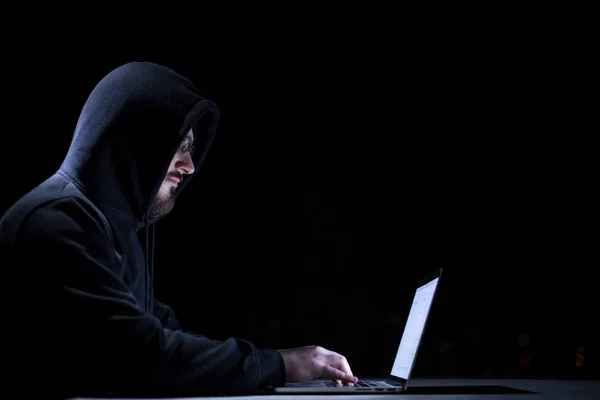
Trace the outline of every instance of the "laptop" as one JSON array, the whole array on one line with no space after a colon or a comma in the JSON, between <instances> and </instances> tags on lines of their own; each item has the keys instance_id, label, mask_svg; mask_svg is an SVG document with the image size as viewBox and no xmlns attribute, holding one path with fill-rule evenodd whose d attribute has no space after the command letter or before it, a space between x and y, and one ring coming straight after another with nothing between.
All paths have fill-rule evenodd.
<instances>
[{"instance_id":1,"label":"laptop","mask_svg":"<svg viewBox=\"0 0 600 400\"><path fill-rule=\"evenodd\" d=\"M343 393L347 394L354 393L401 393L406 391L420 344L439 283L442 272L441 268L421 279L418 284L415 292L410 310L391 371L388 377L360 380L353 386L337 386L330 380L321 379L298 383L289 383L283 386L271 388L271 392L284 394L324 394Z\"/></svg>"}]
</instances>

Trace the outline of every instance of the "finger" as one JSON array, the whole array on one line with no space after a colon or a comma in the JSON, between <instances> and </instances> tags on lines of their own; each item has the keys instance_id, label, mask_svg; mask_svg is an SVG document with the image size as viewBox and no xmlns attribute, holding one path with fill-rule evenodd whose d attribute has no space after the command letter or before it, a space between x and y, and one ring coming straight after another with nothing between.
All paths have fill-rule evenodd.
<instances>
[{"instance_id":1,"label":"finger","mask_svg":"<svg viewBox=\"0 0 600 400\"><path fill-rule=\"evenodd\" d=\"M328 363L329 365L337 368L348 375L354 377L354 374L353 374L350 366L346 358L343 356L339 354L334 352L330 352L329 357L333 359ZM354 381L350 381L350 382L353 386Z\"/></svg>"},{"instance_id":2,"label":"finger","mask_svg":"<svg viewBox=\"0 0 600 400\"><path fill-rule=\"evenodd\" d=\"M346 373L341 370L327 365L323 365L322 374L324 376L331 379L337 379L345 382L349 382L353 383L357 381L357 378L351 375Z\"/></svg>"},{"instance_id":3,"label":"finger","mask_svg":"<svg viewBox=\"0 0 600 400\"><path fill-rule=\"evenodd\" d=\"M336 365L340 370L347 374L351 376L355 376L354 375L347 360L344 356L339 355L340 358L339 363L340 364Z\"/></svg>"},{"instance_id":4,"label":"finger","mask_svg":"<svg viewBox=\"0 0 600 400\"><path fill-rule=\"evenodd\" d=\"M334 384L337 386L354 386L355 382L353 381L342 381L338 379L333 379Z\"/></svg>"}]
</instances>

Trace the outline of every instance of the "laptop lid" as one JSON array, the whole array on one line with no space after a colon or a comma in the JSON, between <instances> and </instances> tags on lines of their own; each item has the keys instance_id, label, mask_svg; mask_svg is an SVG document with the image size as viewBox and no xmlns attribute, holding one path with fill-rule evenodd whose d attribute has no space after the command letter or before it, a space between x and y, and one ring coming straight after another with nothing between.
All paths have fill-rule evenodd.
<instances>
[{"instance_id":1,"label":"laptop lid","mask_svg":"<svg viewBox=\"0 0 600 400\"><path fill-rule=\"evenodd\" d=\"M442 267L440 269L421 279L418 284L409 313L391 372L391 376L396 380L400 381L406 387L407 382L410 378L423 334L425 329L435 295L442 272Z\"/></svg>"}]
</instances>

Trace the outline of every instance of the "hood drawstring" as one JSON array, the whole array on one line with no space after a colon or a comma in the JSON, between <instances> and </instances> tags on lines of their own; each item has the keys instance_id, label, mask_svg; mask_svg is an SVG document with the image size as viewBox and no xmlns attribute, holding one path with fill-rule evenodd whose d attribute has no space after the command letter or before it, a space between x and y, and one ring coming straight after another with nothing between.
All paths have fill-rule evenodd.
<instances>
[{"instance_id":1,"label":"hood drawstring","mask_svg":"<svg viewBox=\"0 0 600 400\"><path fill-rule=\"evenodd\" d=\"M151 237L150 265L150 269L149 273L150 283L149 290L148 288L150 299L149 297L150 303L150 313L154 313L153 309L154 305L154 260L155 238L155 231L156 225L152 224L150 227L152 232Z\"/></svg>"},{"instance_id":2,"label":"hood drawstring","mask_svg":"<svg viewBox=\"0 0 600 400\"><path fill-rule=\"evenodd\" d=\"M145 271L145 284L146 288L145 297L146 308L149 313L153 313L153 291L154 293L153 284L154 258L155 236L155 224L149 225L148 222L148 216L145 216L145 222L144 226L146 242L145 251L145 262L146 266ZM149 228L151 231L151 239L150 236Z\"/></svg>"}]
</instances>

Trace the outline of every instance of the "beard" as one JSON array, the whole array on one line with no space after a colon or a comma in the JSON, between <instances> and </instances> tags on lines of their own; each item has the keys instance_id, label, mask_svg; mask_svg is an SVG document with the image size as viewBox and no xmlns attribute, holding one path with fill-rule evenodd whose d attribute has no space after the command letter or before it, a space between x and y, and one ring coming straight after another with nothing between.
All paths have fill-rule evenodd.
<instances>
[{"instance_id":1,"label":"beard","mask_svg":"<svg viewBox=\"0 0 600 400\"><path fill-rule=\"evenodd\" d=\"M162 217L168 214L173 208L175 204L175 194L176 188L172 187L169 183L163 182L151 207L150 208L149 213L150 217L154 218L158 217ZM170 174L166 176L168 177L173 176L181 179L181 176L177 174Z\"/></svg>"},{"instance_id":2,"label":"beard","mask_svg":"<svg viewBox=\"0 0 600 400\"><path fill-rule=\"evenodd\" d=\"M161 217L166 215L173 209L175 202L174 190L170 190L169 193L163 196L157 196L152 205L150 209L149 213L152 218Z\"/></svg>"}]
</instances>

